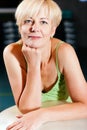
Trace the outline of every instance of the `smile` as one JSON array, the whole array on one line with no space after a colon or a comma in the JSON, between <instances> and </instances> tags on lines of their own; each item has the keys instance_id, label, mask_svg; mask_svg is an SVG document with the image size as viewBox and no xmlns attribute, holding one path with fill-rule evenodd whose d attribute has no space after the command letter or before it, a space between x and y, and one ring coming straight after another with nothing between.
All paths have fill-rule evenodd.
<instances>
[{"instance_id":1,"label":"smile","mask_svg":"<svg viewBox=\"0 0 87 130\"><path fill-rule=\"evenodd\" d=\"M33 40L40 39L42 37L38 36L29 36L27 37Z\"/></svg>"}]
</instances>

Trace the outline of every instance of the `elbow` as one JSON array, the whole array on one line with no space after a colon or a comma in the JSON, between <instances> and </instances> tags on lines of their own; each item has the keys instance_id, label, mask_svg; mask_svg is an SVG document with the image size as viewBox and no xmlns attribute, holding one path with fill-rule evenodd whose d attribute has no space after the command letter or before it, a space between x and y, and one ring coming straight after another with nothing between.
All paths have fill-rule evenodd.
<instances>
[{"instance_id":1,"label":"elbow","mask_svg":"<svg viewBox=\"0 0 87 130\"><path fill-rule=\"evenodd\" d=\"M23 101L20 99L19 100L17 103L18 108L19 110L22 114L26 114L27 113L41 108L41 101L38 102L30 101L31 102L27 101L29 102Z\"/></svg>"},{"instance_id":2,"label":"elbow","mask_svg":"<svg viewBox=\"0 0 87 130\"><path fill-rule=\"evenodd\" d=\"M25 114L29 112L34 111L41 108L41 106L30 106L26 107L22 106L18 106L19 109L22 114Z\"/></svg>"}]
</instances>

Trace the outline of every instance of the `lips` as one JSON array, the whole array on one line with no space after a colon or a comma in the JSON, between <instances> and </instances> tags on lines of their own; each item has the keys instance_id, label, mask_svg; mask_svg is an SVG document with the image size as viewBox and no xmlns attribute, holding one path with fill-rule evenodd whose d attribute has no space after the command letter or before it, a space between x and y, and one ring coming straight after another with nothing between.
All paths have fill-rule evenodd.
<instances>
[{"instance_id":1,"label":"lips","mask_svg":"<svg viewBox=\"0 0 87 130\"><path fill-rule=\"evenodd\" d=\"M38 36L28 36L28 38L35 39L40 39L42 37Z\"/></svg>"},{"instance_id":2,"label":"lips","mask_svg":"<svg viewBox=\"0 0 87 130\"><path fill-rule=\"evenodd\" d=\"M40 36L29 36L27 37L31 37L42 38Z\"/></svg>"}]
</instances>

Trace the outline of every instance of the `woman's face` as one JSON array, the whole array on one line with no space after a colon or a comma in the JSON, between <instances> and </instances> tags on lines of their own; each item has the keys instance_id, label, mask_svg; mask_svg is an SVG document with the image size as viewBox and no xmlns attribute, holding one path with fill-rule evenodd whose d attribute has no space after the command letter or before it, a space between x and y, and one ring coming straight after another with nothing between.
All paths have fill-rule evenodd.
<instances>
[{"instance_id":1,"label":"woman's face","mask_svg":"<svg viewBox=\"0 0 87 130\"><path fill-rule=\"evenodd\" d=\"M52 37L55 32L55 27L52 26L52 23L50 19L49 20L49 15L47 15L47 13L43 10L42 10L38 13L39 14L32 17L27 18L23 23L20 28L20 31L21 37L23 41L23 43L27 45L32 48L39 48L43 46L48 43L49 43L51 35Z\"/></svg>"}]
</instances>

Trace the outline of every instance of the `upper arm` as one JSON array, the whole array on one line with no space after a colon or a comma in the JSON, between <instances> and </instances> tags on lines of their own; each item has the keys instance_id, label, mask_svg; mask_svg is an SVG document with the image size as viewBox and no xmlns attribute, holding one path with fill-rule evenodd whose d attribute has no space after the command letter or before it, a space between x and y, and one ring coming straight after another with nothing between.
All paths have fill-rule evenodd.
<instances>
[{"instance_id":1,"label":"upper arm","mask_svg":"<svg viewBox=\"0 0 87 130\"><path fill-rule=\"evenodd\" d=\"M18 104L19 99L24 87L26 78L26 68L25 61L23 55L21 51L21 47L20 49L19 45L13 44L9 44L11 45L6 46L3 52L3 56L6 69L8 77L12 90L15 100L16 104Z\"/></svg>"},{"instance_id":2,"label":"upper arm","mask_svg":"<svg viewBox=\"0 0 87 130\"><path fill-rule=\"evenodd\" d=\"M60 61L60 65L62 65L62 71L64 75L67 87L68 90L71 97L74 102L78 101L87 102L87 84L81 69L79 61L77 56L73 48L74 47L72 47L69 45L65 44L64 46L61 46L60 51L61 57L60 55L61 59L59 59Z\"/></svg>"}]
</instances>

